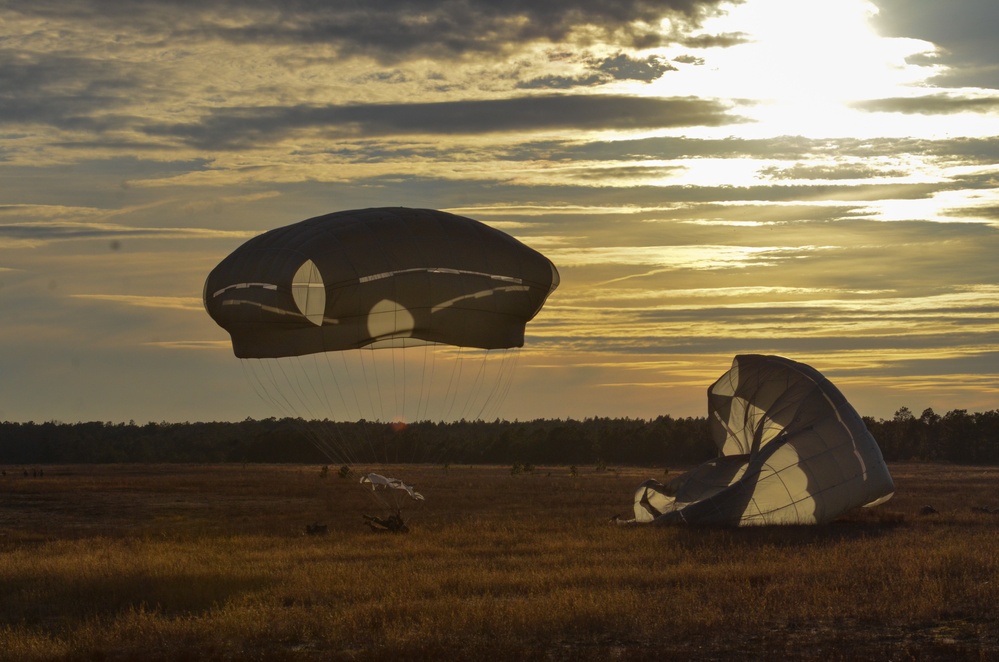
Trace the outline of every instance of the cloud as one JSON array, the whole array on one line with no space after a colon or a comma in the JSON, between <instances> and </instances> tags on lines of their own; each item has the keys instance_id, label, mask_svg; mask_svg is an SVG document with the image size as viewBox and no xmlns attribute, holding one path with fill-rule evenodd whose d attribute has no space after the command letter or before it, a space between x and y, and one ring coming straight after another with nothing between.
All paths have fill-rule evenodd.
<instances>
[{"instance_id":1,"label":"cloud","mask_svg":"<svg viewBox=\"0 0 999 662\"><path fill-rule=\"evenodd\" d=\"M57 241L82 240L102 240L111 241L113 250L119 245L113 241L127 238L156 239L206 239L229 238L249 238L256 233L247 231L236 231L196 228L138 228L100 221L94 222L63 220L34 220L29 222L16 223L0 223L0 247L10 248L16 246L33 247Z\"/></svg>"},{"instance_id":2,"label":"cloud","mask_svg":"<svg viewBox=\"0 0 999 662\"><path fill-rule=\"evenodd\" d=\"M424 115L441 110L457 131L478 131L482 126L454 114L463 111L460 100L454 106L414 105L394 111L385 94L369 94L381 86L402 86L405 98L419 100L452 93L467 98L512 89L519 80L521 89L570 89L620 81L652 81L673 67L665 59L633 51L680 38L725 4L722 0L626 0L610 3L601 0L497 3L480 0L377 0L365 3L294 0L277 5L261 0L203 0L136 0L127 9L95 0L39 1L14 0L3 6L8 35L0 49L0 124L9 126L0 160L45 156L53 160L78 159L59 150L157 155L154 151L190 147L218 149L264 147L302 127L325 131L324 136L411 134L417 130L439 135L446 125ZM539 100L533 106L573 116L588 130L595 124L563 106L570 103L585 108L617 102L624 118L607 115L606 128L651 128L653 111L675 115L681 108L638 108L642 101L586 102L578 97L562 103ZM554 72L540 60L550 48L588 53L580 71ZM468 112L496 110L514 117L529 108L508 99L509 107L468 105ZM665 126L691 126L701 121L692 119L665 122ZM232 61L232 67L209 67L211 59ZM708 127L731 121L705 118ZM402 115L419 114L409 126ZM577 128L571 120L555 127Z\"/></svg>"},{"instance_id":3,"label":"cloud","mask_svg":"<svg viewBox=\"0 0 999 662\"><path fill-rule=\"evenodd\" d=\"M667 72L678 70L662 58L655 56L650 56L640 59L631 57L622 53L613 56L605 59L596 64L595 68L608 74L616 80L637 80L645 82L649 82L657 79Z\"/></svg>"},{"instance_id":4,"label":"cloud","mask_svg":"<svg viewBox=\"0 0 999 662\"><path fill-rule=\"evenodd\" d=\"M960 357L970 348L996 350L999 334L993 320L999 309L994 288L949 288L948 292L929 297L904 293L851 291L753 288L740 291L741 300L718 298L708 295L690 301L686 294L671 298L667 290L662 302L627 299L619 304L609 293L597 291L593 297L557 302L550 314L560 318L551 330L571 328L575 320L586 321L586 332L575 335L576 350L652 353L670 351L724 351L724 347L736 345L743 351L784 352L824 352L878 350L886 352L879 360L891 362L907 356ZM948 314L961 321L958 325L947 319ZM534 328L544 338L546 328ZM755 278L750 272L741 278Z\"/></svg>"},{"instance_id":5,"label":"cloud","mask_svg":"<svg viewBox=\"0 0 999 662\"><path fill-rule=\"evenodd\" d=\"M586 40L598 38L634 48L647 48L662 44L666 38L657 26L666 17L691 27L722 3L717 0L670 0L662 3L649 0L625 0L609 3L598 0L557 0L541 3L523 0L499 3L488 0L449 0L413 3L402 0L378 0L361 6L332 3L326 4L305 1L285 3L280 12L267 11L267 3L254 3L255 19L249 25L217 28L220 35L234 41L273 41L298 44L334 44L341 55L365 55L386 63L413 57L453 58L471 52L494 53L508 50L511 45L540 41L556 42L572 41L575 33L583 33Z\"/></svg>"},{"instance_id":6,"label":"cloud","mask_svg":"<svg viewBox=\"0 0 999 662\"><path fill-rule=\"evenodd\" d=\"M550 75L535 77L525 81L519 81L514 85L518 89L568 89L576 87L590 87L604 83L608 80L607 77L596 73L587 73L574 76L558 75Z\"/></svg>"},{"instance_id":7,"label":"cloud","mask_svg":"<svg viewBox=\"0 0 999 662\"><path fill-rule=\"evenodd\" d=\"M788 167L768 166L761 169L759 174L777 180L859 180L906 177L911 173L905 170L850 164L824 165L808 165L800 162Z\"/></svg>"},{"instance_id":8,"label":"cloud","mask_svg":"<svg viewBox=\"0 0 999 662\"><path fill-rule=\"evenodd\" d=\"M689 54L684 54L673 58L673 61L682 64L701 66L705 64L704 58L699 57Z\"/></svg>"},{"instance_id":9,"label":"cloud","mask_svg":"<svg viewBox=\"0 0 999 662\"><path fill-rule=\"evenodd\" d=\"M332 49L339 57L366 56L386 64L416 57L452 60L474 52L491 54L510 51L520 44L541 41L554 42L598 39L628 47L649 48L670 39L658 26L663 19L670 19L676 30L681 26L693 27L724 4L721 0L567 0L494 2L490 0L371 0L365 3L288 0L277 5L263 0L205 0L198 2L143 0L128 3L128 7L91 0L73 0L57 3L16 0L7 3L7 10L32 18L56 18L183 44L211 36L228 42L290 45L305 48Z\"/></svg>"},{"instance_id":10,"label":"cloud","mask_svg":"<svg viewBox=\"0 0 999 662\"><path fill-rule=\"evenodd\" d=\"M567 267L600 264L616 264L642 269L641 273L614 280L619 281L669 271L692 270L742 269L752 266L774 266L785 260L797 258L801 252L808 252L808 248L757 247L712 245L689 245L685 246L628 246L588 248L553 249L548 251L549 257L558 263ZM655 271L644 271L649 267L653 267Z\"/></svg>"},{"instance_id":11,"label":"cloud","mask_svg":"<svg viewBox=\"0 0 999 662\"><path fill-rule=\"evenodd\" d=\"M692 98L659 98L616 95L577 95L529 96L510 98L445 102L311 106L227 108L212 111L199 122L147 126L143 130L150 135L174 138L201 149L244 149L276 142L297 130L320 130L339 137L410 135L447 135L574 130L580 131L653 129L696 126L718 126L745 121L731 113L728 104L715 100Z\"/></svg>"},{"instance_id":12,"label":"cloud","mask_svg":"<svg viewBox=\"0 0 999 662\"><path fill-rule=\"evenodd\" d=\"M984 205L951 210L950 213L955 216L968 218L985 219L989 220L999 225L999 205Z\"/></svg>"},{"instance_id":13,"label":"cloud","mask_svg":"<svg viewBox=\"0 0 999 662\"><path fill-rule=\"evenodd\" d=\"M999 25L999 5L993 0L953 0L949 2L913 2L909 0L876 0L879 11L873 22L882 33L891 36L923 39L937 45L939 49L933 58L946 66L946 70L932 82L938 86L999 88L999 63L996 59L995 25Z\"/></svg>"},{"instance_id":14,"label":"cloud","mask_svg":"<svg viewBox=\"0 0 999 662\"><path fill-rule=\"evenodd\" d=\"M200 298L192 297L134 295L109 294L74 294L70 297L86 300L104 301L123 304L131 307L195 311L200 313L204 311L204 304Z\"/></svg>"},{"instance_id":15,"label":"cloud","mask_svg":"<svg viewBox=\"0 0 999 662\"><path fill-rule=\"evenodd\" d=\"M721 47L726 48L731 47L750 42L751 38L743 32L732 32L731 33L709 34L704 34L689 36L680 40L683 45L693 48L700 48L704 49Z\"/></svg>"},{"instance_id":16,"label":"cloud","mask_svg":"<svg viewBox=\"0 0 999 662\"><path fill-rule=\"evenodd\" d=\"M589 160L619 160L725 158L735 159L748 158L794 160L818 156L832 157L849 155L865 158L909 152L921 152L938 144L932 141L885 139L862 140L854 139L816 139L784 135L766 139L747 139L732 137L721 139L704 139L675 136L612 140L572 141L523 141L507 147L504 158L538 158L539 154L553 161L570 159ZM952 144L968 155L979 151L986 161L999 150L991 140L958 141L940 141L938 151L942 154L951 153Z\"/></svg>"},{"instance_id":17,"label":"cloud","mask_svg":"<svg viewBox=\"0 0 999 662\"><path fill-rule=\"evenodd\" d=\"M933 94L915 97L901 97L867 100L853 103L852 107L871 112L887 112L909 114L940 115L963 113L978 113L987 114L999 111L999 96L961 96L950 94Z\"/></svg>"},{"instance_id":18,"label":"cloud","mask_svg":"<svg viewBox=\"0 0 999 662\"><path fill-rule=\"evenodd\" d=\"M126 71L119 63L105 61L95 58L59 53L26 53L16 49L0 49L0 123L46 124L67 130L101 131L119 124L119 119L113 116L103 116L97 113L119 106L121 96L134 93L140 86L140 79Z\"/></svg>"},{"instance_id":19,"label":"cloud","mask_svg":"<svg viewBox=\"0 0 999 662\"><path fill-rule=\"evenodd\" d=\"M514 86L518 89L567 89L573 87L588 87L606 83L616 80L635 80L647 83L656 80L669 71L678 71L675 67L661 57L652 55L641 58L633 57L624 53L620 53L604 58L587 58L584 63L586 72L576 75L559 75L551 74L517 82Z\"/></svg>"},{"instance_id":20,"label":"cloud","mask_svg":"<svg viewBox=\"0 0 999 662\"><path fill-rule=\"evenodd\" d=\"M224 350L229 354L232 350L232 345L230 340L218 340L214 341L200 340L178 340L174 341L159 341L146 343L147 345L159 347L167 349L194 350L202 350L206 349L215 351Z\"/></svg>"},{"instance_id":21,"label":"cloud","mask_svg":"<svg viewBox=\"0 0 999 662\"><path fill-rule=\"evenodd\" d=\"M934 183L864 184L806 183L784 185L732 186L709 186L630 183L626 180L592 181L582 185L577 177L574 185L562 180L557 184L535 183L528 178L515 182L506 181L474 180L459 177L452 179L383 175L353 181L354 188L362 184L372 191L394 189L397 195L409 195L413 199L447 199L453 201L447 207L499 206L503 204L555 206L567 203L604 208L608 207L657 208L667 204L682 207L685 216L690 214L690 206L696 204L712 204L722 206L745 203L753 204L762 203L813 205L833 204L842 207L860 207L871 201L896 200L924 200L947 188L948 184ZM760 221L758 212L750 212L752 217ZM747 214L744 208L735 213Z\"/></svg>"}]
</instances>

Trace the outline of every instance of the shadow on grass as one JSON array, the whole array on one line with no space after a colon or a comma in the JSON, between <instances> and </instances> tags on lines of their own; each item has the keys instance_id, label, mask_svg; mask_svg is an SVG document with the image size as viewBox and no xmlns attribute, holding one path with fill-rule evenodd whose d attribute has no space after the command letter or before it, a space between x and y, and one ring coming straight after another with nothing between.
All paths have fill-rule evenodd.
<instances>
[{"instance_id":1,"label":"shadow on grass","mask_svg":"<svg viewBox=\"0 0 999 662\"><path fill-rule=\"evenodd\" d=\"M222 576L210 571L193 573L177 572L162 575L144 572L111 572L107 576L59 580L52 578L14 578L0 583L0 622L55 629L73 628L86 621L103 619L131 611L154 611L165 616L200 616L240 595L265 589L274 584L273 579L262 576Z\"/></svg>"},{"instance_id":2,"label":"shadow on grass","mask_svg":"<svg viewBox=\"0 0 999 662\"><path fill-rule=\"evenodd\" d=\"M782 548L830 544L846 541L872 539L888 535L910 526L901 513L880 511L874 514L866 513L851 514L828 524L814 525L773 525L738 527L729 527L710 525L688 525L684 524L668 527L677 534L672 541L693 549L716 545L720 542L757 547L773 547Z\"/></svg>"}]
</instances>

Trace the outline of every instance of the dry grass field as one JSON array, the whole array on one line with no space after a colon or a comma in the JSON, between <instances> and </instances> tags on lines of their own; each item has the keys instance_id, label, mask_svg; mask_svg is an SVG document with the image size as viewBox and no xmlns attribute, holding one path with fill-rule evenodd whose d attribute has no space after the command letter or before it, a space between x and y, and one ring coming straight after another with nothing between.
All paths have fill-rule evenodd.
<instances>
[{"instance_id":1,"label":"dry grass field","mask_svg":"<svg viewBox=\"0 0 999 662\"><path fill-rule=\"evenodd\" d=\"M380 469L415 484L428 500L410 513L410 534L376 534L363 526L362 514L383 514L355 479L320 478L319 467L276 465L169 465L45 466L42 477L9 466L0 481L0 660L209 660L620 659L999 660L999 514L973 511L972 506L999 508L999 468L910 464L892 466L898 490L893 501L827 526L737 530L618 527L608 517L629 512L632 489L652 470L582 468L574 478L565 467L539 468L530 474L512 475L508 467L393 467ZM305 536L303 528L312 521L329 525L328 536ZM937 514L919 513L928 504Z\"/></svg>"}]
</instances>

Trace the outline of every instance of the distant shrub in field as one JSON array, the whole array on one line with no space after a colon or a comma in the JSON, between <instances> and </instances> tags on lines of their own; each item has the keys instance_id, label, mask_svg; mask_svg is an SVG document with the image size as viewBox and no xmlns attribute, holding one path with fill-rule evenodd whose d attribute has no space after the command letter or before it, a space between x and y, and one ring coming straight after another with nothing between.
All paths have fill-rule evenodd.
<instances>
[{"instance_id":1,"label":"distant shrub in field","mask_svg":"<svg viewBox=\"0 0 999 662\"><path fill-rule=\"evenodd\" d=\"M351 468L347 465L343 465L339 470L338 474L339 478L344 479L349 478L353 472Z\"/></svg>"}]
</instances>

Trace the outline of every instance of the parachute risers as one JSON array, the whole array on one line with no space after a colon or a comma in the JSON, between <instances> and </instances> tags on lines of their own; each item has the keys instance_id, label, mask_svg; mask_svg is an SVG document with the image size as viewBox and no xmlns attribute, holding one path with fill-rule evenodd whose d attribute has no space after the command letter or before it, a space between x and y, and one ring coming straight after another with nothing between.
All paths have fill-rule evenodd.
<instances>
[{"instance_id":1,"label":"parachute risers","mask_svg":"<svg viewBox=\"0 0 999 662\"><path fill-rule=\"evenodd\" d=\"M665 484L652 480L642 483L635 492L633 523L687 523L737 526L783 524L823 524L856 507L878 505L893 496L894 484L876 442L853 407L830 381L810 366L777 356L736 355L731 368L708 389L709 423L720 456Z\"/></svg>"}]
</instances>

